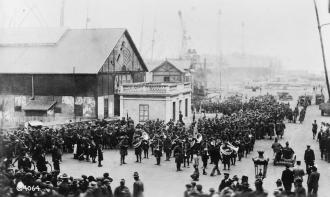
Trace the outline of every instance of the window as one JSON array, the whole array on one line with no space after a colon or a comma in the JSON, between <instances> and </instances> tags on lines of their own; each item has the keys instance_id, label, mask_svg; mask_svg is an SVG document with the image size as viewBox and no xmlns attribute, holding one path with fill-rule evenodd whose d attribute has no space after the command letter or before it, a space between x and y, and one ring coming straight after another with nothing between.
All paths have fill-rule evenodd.
<instances>
[{"instance_id":1,"label":"window","mask_svg":"<svg viewBox=\"0 0 330 197\"><path fill-rule=\"evenodd\" d=\"M62 113L62 111L61 107L55 107L54 109L54 113Z\"/></svg>"},{"instance_id":2,"label":"window","mask_svg":"<svg viewBox=\"0 0 330 197\"><path fill-rule=\"evenodd\" d=\"M144 122L148 120L149 120L149 105L144 104L140 104L139 107L139 120L140 122Z\"/></svg>"},{"instance_id":3,"label":"window","mask_svg":"<svg viewBox=\"0 0 330 197\"><path fill-rule=\"evenodd\" d=\"M75 104L74 107L74 112L76 116L83 116L83 107L84 106Z\"/></svg>"},{"instance_id":4,"label":"window","mask_svg":"<svg viewBox=\"0 0 330 197\"><path fill-rule=\"evenodd\" d=\"M186 97L185 102L185 117L189 116L188 115L188 100Z\"/></svg>"},{"instance_id":5,"label":"window","mask_svg":"<svg viewBox=\"0 0 330 197\"><path fill-rule=\"evenodd\" d=\"M167 77L164 77L164 82L169 82L170 81L170 77L169 76L165 76Z\"/></svg>"},{"instance_id":6,"label":"window","mask_svg":"<svg viewBox=\"0 0 330 197\"><path fill-rule=\"evenodd\" d=\"M182 112L182 100L179 100L179 111Z\"/></svg>"},{"instance_id":7,"label":"window","mask_svg":"<svg viewBox=\"0 0 330 197\"><path fill-rule=\"evenodd\" d=\"M22 110L22 106L15 106L14 109L15 112L21 112Z\"/></svg>"}]
</instances>

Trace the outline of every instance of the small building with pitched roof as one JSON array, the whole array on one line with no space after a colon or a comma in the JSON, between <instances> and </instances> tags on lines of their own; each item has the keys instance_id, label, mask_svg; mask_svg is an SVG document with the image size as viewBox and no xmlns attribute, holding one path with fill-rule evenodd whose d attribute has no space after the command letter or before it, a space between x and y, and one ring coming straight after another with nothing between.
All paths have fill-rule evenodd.
<instances>
[{"instance_id":1,"label":"small building with pitched roof","mask_svg":"<svg viewBox=\"0 0 330 197\"><path fill-rule=\"evenodd\" d=\"M120 104L119 87L124 83L145 82L145 74L148 70L131 37L127 30L122 28L86 29L45 28L47 29L0 29L0 127L5 123L13 125L32 120L40 120L51 121L73 119L97 118L101 119L120 115ZM46 111L52 111L51 116L44 117Z\"/></svg>"}]
</instances>

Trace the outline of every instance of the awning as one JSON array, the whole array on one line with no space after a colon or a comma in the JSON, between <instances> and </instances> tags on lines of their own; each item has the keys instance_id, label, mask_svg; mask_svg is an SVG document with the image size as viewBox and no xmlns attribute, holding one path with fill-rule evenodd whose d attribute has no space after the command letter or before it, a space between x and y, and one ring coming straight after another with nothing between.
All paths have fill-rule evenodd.
<instances>
[{"instance_id":1,"label":"awning","mask_svg":"<svg viewBox=\"0 0 330 197\"><path fill-rule=\"evenodd\" d=\"M23 106L23 110L28 111L46 111L52 108L56 103L56 101L45 101L35 100L31 100L31 102L30 100L24 108Z\"/></svg>"},{"instance_id":2,"label":"awning","mask_svg":"<svg viewBox=\"0 0 330 197\"><path fill-rule=\"evenodd\" d=\"M35 127L42 126L43 126L43 123L39 121L31 121L27 122L29 126Z\"/></svg>"}]
</instances>

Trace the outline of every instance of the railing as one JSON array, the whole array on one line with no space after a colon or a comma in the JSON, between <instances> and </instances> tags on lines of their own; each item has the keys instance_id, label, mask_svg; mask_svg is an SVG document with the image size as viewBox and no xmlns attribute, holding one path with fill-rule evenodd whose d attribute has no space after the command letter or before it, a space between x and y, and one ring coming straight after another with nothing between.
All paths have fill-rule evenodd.
<instances>
[{"instance_id":1,"label":"railing","mask_svg":"<svg viewBox=\"0 0 330 197\"><path fill-rule=\"evenodd\" d=\"M127 93L132 94L170 94L180 92L184 92L191 91L191 87L190 83L175 84L165 83L135 83L133 84L123 84L120 89L120 93L125 94Z\"/></svg>"}]
</instances>

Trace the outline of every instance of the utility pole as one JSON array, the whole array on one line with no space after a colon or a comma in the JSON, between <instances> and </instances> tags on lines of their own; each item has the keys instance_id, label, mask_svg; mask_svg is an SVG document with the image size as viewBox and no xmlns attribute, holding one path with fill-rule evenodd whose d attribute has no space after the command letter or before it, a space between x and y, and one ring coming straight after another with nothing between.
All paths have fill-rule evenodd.
<instances>
[{"instance_id":1,"label":"utility pole","mask_svg":"<svg viewBox=\"0 0 330 197\"><path fill-rule=\"evenodd\" d=\"M139 49L140 55L142 53L143 41L143 37L144 31L143 33L144 23L144 16L142 19L141 29L140 40Z\"/></svg>"},{"instance_id":2,"label":"utility pole","mask_svg":"<svg viewBox=\"0 0 330 197\"><path fill-rule=\"evenodd\" d=\"M75 71L75 67L73 67L73 77L74 83L73 81L74 88L73 92L74 96L74 105L73 103L74 111L74 122L76 122L76 86Z\"/></svg>"},{"instance_id":3,"label":"utility pole","mask_svg":"<svg viewBox=\"0 0 330 197\"><path fill-rule=\"evenodd\" d=\"M315 0L313 0L316 14L317 22L318 26L318 30L319 34L321 47L322 53L323 62L325 75L326 82L328 94L329 97L328 97L330 100L330 91L329 87L328 74L327 70L325 54L324 49L322 33L322 29L321 31L322 26L327 25L329 25L330 23L322 25L320 25L320 21L319 18L317 5Z\"/></svg>"},{"instance_id":4,"label":"utility pole","mask_svg":"<svg viewBox=\"0 0 330 197\"><path fill-rule=\"evenodd\" d=\"M218 40L217 38L217 45L218 61L219 77L219 92L221 92L221 68L223 61L223 57L221 43L222 45L221 40L221 13L222 15L221 9L219 9L218 14L217 32L218 35L217 36Z\"/></svg>"},{"instance_id":5,"label":"utility pole","mask_svg":"<svg viewBox=\"0 0 330 197\"><path fill-rule=\"evenodd\" d=\"M241 34L242 37L241 40L242 38L241 43L242 41L241 46L241 52L242 56L245 56L245 23L243 22L241 22L241 29L242 33L241 31L242 36Z\"/></svg>"},{"instance_id":6,"label":"utility pole","mask_svg":"<svg viewBox=\"0 0 330 197\"><path fill-rule=\"evenodd\" d=\"M155 39L156 29L154 25L153 35L152 39L151 54L151 62L153 60L154 50L155 43Z\"/></svg>"},{"instance_id":7,"label":"utility pole","mask_svg":"<svg viewBox=\"0 0 330 197\"><path fill-rule=\"evenodd\" d=\"M65 0L62 0L61 3L60 18L60 27L63 27L64 25L64 16L65 4Z\"/></svg>"}]
</instances>

